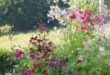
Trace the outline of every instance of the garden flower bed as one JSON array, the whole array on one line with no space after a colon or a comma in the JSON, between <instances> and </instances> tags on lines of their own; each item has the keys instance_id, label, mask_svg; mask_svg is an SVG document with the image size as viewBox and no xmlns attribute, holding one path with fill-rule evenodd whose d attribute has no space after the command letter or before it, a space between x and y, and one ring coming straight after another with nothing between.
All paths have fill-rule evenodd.
<instances>
[{"instance_id":1,"label":"garden flower bed","mask_svg":"<svg viewBox=\"0 0 110 75\"><path fill-rule=\"evenodd\" d=\"M58 39L57 41L55 38L51 39L58 43L56 43L52 42L50 38L48 37L49 33L45 26L43 22L41 20L38 24L39 28L39 33L35 35L34 35L29 39L29 43L28 47L20 47L22 46L16 47L14 46L11 48L14 52L15 50L13 57L12 57L15 63L14 68L15 68L13 71L15 75L110 75L110 38L106 37L105 32L105 27L106 23L105 18L107 16L107 12L106 12L104 7L103 6L103 10L99 11L97 7L98 6L96 2L94 1L88 4L88 3L81 1L83 2L79 2L75 3L69 2L70 7L61 9L58 5L52 6L51 5L50 10L48 14L47 15L49 18L49 22L52 21L58 21L59 23L60 24L64 26L65 27L60 29L54 28L53 32L54 30Z\"/></svg>"}]
</instances>

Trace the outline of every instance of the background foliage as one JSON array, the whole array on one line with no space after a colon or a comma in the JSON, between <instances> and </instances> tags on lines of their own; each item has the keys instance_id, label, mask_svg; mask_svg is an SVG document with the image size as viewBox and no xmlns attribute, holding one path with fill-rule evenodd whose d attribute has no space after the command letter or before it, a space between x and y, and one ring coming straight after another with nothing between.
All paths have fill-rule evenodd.
<instances>
[{"instance_id":1,"label":"background foliage","mask_svg":"<svg viewBox=\"0 0 110 75\"><path fill-rule=\"evenodd\" d=\"M46 15L49 9L49 4L48 0L0 0L0 25L9 24L14 25L14 29L17 30L32 29L36 24L37 21L43 18L44 18L44 20L46 19Z\"/></svg>"}]
</instances>

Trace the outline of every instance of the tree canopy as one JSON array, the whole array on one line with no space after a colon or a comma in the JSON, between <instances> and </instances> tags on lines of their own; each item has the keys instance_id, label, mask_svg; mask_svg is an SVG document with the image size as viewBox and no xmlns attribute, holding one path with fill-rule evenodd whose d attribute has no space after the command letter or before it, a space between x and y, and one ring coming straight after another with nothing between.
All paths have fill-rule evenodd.
<instances>
[{"instance_id":1,"label":"tree canopy","mask_svg":"<svg viewBox=\"0 0 110 75\"><path fill-rule=\"evenodd\" d=\"M0 25L8 24L13 25L14 25L14 29L19 30L30 29L34 28L32 27L35 26L37 21L43 18L45 21L46 17L47 13L48 13L49 7L49 0L0 0Z\"/></svg>"}]
</instances>

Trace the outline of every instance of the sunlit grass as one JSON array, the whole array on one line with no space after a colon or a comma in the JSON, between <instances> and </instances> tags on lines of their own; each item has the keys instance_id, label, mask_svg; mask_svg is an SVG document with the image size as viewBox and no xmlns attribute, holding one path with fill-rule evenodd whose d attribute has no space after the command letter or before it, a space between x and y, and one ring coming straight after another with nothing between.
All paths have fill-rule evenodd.
<instances>
[{"instance_id":1,"label":"sunlit grass","mask_svg":"<svg viewBox=\"0 0 110 75\"><path fill-rule=\"evenodd\" d=\"M8 49L12 49L11 48L14 44L16 46L27 47L29 45L29 41L31 36L36 35L39 33L37 32L30 32L26 33L19 33L18 35L18 33L14 35L12 35L12 42L10 39L9 35L5 35L0 37L0 48L7 48L4 50ZM47 36L47 38L48 38L55 44L59 44L60 42L60 40L57 33L59 32L57 31L50 31Z\"/></svg>"},{"instance_id":2,"label":"sunlit grass","mask_svg":"<svg viewBox=\"0 0 110 75\"><path fill-rule=\"evenodd\" d=\"M27 47L29 44L29 40L31 36L38 34L38 31L32 31L34 32L22 33L14 33L13 31L14 35L12 37L12 42L9 38L9 35L5 35L0 37L0 48L4 49L3 48L5 49L3 50L9 50L7 49L11 50L11 47L14 45L23 47ZM48 33L47 38L49 38L54 44L58 45L62 43L61 42L60 38L61 34L59 34L59 30L54 31L56 30L52 30ZM106 36L109 37L110 33L110 22L109 25L106 26L105 31Z\"/></svg>"}]
</instances>

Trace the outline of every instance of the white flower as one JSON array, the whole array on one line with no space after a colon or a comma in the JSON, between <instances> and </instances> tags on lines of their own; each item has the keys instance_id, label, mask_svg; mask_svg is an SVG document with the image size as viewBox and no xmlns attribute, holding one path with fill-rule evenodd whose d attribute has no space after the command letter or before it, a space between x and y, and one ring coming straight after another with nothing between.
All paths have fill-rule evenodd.
<instances>
[{"instance_id":1,"label":"white flower","mask_svg":"<svg viewBox=\"0 0 110 75\"><path fill-rule=\"evenodd\" d=\"M104 47L100 47L99 49L102 53L103 51L104 53L105 49Z\"/></svg>"},{"instance_id":2,"label":"white flower","mask_svg":"<svg viewBox=\"0 0 110 75\"><path fill-rule=\"evenodd\" d=\"M57 30L57 27L55 25L54 30Z\"/></svg>"}]
</instances>

